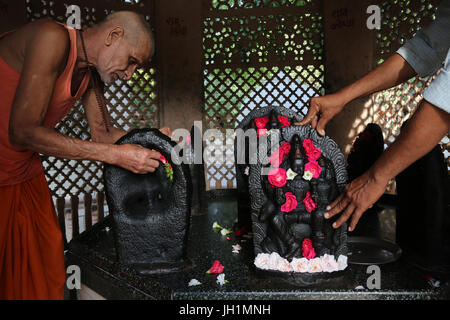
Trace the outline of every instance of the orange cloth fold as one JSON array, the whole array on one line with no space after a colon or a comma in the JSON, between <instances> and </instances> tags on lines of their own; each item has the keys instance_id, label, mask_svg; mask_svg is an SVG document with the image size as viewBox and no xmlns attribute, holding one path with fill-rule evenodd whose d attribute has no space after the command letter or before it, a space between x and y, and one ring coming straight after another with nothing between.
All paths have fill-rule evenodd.
<instances>
[{"instance_id":1,"label":"orange cloth fold","mask_svg":"<svg viewBox=\"0 0 450 320\"><path fill-rule=\"evenodd\" d=\"M23 300L64 299L65 270L62 235L44 173L19 184L0 187L0 299Z\"/></svg>"}]
</instances>

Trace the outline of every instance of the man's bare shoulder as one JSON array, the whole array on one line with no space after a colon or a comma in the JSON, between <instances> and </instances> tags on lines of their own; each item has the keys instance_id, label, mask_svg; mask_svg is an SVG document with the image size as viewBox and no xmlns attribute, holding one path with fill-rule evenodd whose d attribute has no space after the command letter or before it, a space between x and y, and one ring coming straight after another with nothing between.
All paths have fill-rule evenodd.
<instances>
[{"instance_id":1,"label":"man's bare shoulder","mask_svg":"<svg viewBox=\"0 0 450 320\"><path fill-rule=\"evenodd\" d=\"M20 32L22 36L26 37L25 41L24 56L36 60L35 57L39 57L40 61L44 62L48 62L56 69L60 71L64 69L70 49L70 38L67 30L64 26L49 19L41 19L28 24Z\"/></svg>"},{"instance_id":2,"label":"man's bare shoulder","mask_svg":"<svg viewBox=\"0 0 450 320\"><path fill-rule=\"evenodd\" d=\"M47 45L51 45L47 49L65 50L70 46L69 41L69 34L64 26L56 22L49 19L41 19L33 22L25 26L26 30L24 30L28 35L28 41L31 45L37 42L42 42Z\"/></svg>"},{"instance_id":3,"label":"man's bare shoulder","mask_svg":"<svg viewBox=\"0 0 450 320\"><path fill-rule=\"evenodd\" d=\"M55 59L55 63L63 64L67 58L70 47L70 42L69 35L64 26L49 19L40 19L25 25L15 30L0 40L0 56L11 66L21 74L22 67L25 62L25 57L34 55L42 51L49 54L50 59Z\"/></svg>"}]
</instances>

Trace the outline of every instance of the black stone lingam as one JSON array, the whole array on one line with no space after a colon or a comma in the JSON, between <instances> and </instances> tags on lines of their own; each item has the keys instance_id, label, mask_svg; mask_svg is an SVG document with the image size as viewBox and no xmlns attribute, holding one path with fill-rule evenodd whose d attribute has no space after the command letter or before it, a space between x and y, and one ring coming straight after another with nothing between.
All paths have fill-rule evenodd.
<instances>
[{"instance_id":1,"label":"black stone lingam","mask_svg":"<svg viewBox=\"0 0 450 320\"><path fill-rule=\"evenodd\" d=\"M236 172L238 203L238 228L245 227L246 231L251 231L252 225L250 210L250 202L248 184L249 166L251 162L250 160L252 156L256 155L256 145L252 145L248 137L240 141L237 136L235 139L235 154ZM290 123L301 121L302 117L300 116L290 109L279 106L270 106L268 107L258 108L249 113L241 122L237 128L243 130L243 132L248 132L249 128L255 130L255 134L257 133L257 129L255 119L259 118L268 117L269 120L264 128L268 130L275 129L279 129L285 125L278 120L278 116L282 116L286 117ZM238 150L245 150L245 157L244 161L238 160Z\"/></svg>"},{"instance_id":2,"label":"black stone lingam","mask_svg":"<svg viewBox=\"0 0 450 320\"><path fill-rule=\"evenodd\" d=\"M347 182L347 175L345 167L345 160L336 143L328 137L321 137L309 126L292 126L283 128L277 133L271 133L278 136L267 138L267 151L259 150L257 164L250 165L249 185L252 223L255 254L264 253L270 254L275 252L288 261L303 257L302 240L311 239L317 257L327 255L334 255L336 261L340 255L347 256L347 235L345 222L340 228L335 229L331 226L335 219L325 220L324 215L327 205L335 199L343 190ZM280 169L290 173L284 185L276 187L268 181L267 170L278 167L269 163L270 156L285 142L290 143L290 151L279 165ZM313 145L321 150L321 155L315 160L321 169L320 175L309 180L304 177L305 167L310 161L303 146L303 139L312 139ZM296 197L297 205L287 213L282 210L282 205L286 203L289 192ZM309 196L317 206L312 210L307 210L302 201ZM329 277L329 274L319 273L314 273L314 278ZM305 277L303 273L288 272L290 276ZM269 145L278 139L279 143L273 146Z\"/></svg>"},{"instance_id":3,"label":"black stone lingam","mask_svg":"<svg viewBox=\"0 0 450 320\"><path fill-rule=\"evenodd\" d=\"M171 151L175 144L166 136L156 129L138 129L132 131L118 140L115 144L136 144L159 152L168 160L173 170L173 180L168 176L165 166L161 163L154 173L138 174L113 165L105 165L104 173L106 197L110 212L113 218L113 229L117 254L119 262L125 265L130 265L142 274L161 273L179 271L189 265L186 255L186 249L189 225L190 221L191 187L189 171L185 164L175 165L171 158Z\"/></svg>"}]
</instances>

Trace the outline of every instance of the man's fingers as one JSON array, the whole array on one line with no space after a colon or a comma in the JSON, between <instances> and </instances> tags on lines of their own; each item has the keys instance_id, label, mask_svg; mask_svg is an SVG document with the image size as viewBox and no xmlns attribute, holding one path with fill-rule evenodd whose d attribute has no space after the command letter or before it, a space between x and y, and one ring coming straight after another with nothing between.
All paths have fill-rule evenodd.
<instances>
[{"instance_id":1,"label":"man's fingers","mask_svg":"<svg viewBox=\"0 0 450 320\"><path fill-rule=\"evenodd\" d=\"M306 115L300 122L294 123L297 125L306 125L312 122L313 120L316 116L318 112L317 108L313 106L310 106Z\"/></svg>"},{"instance_id":2,"label":"man's fingers","mask_svg":"<svg viewBox=\"0 0 450 320\"><path fill-rule=\"evenodd\" d=\"M154 160L149 160L145 165L132 171L137 174L142 174L153 173L158 168L159 164L159 162Z\"/></svg>"},{"instance_id":3,"label":"man's fingers","mask_svg":"<svg viewBox=\"0 0 450 320\"><path fill-rule=\"evenodd\" d=\"M357 208L355 211L355 212L352 217L352 218L348 231L352 231L354 230L356 226L359 221L359 220L365 211L360 208Z\"/></svg>"},{"instance_id":4,"label":"man's fingers","mask_svg":"<svg viewBox=\"0 0 450 320\"><path fill-rule=\"evenodd\" d=\"M151 160L152 159L156 160L156 162L160 160L161 158L161 154L158 152L154 150L149 150L149 152L148 156Z\"/></svg>"},{"instance_id":5,"label":"man's fingers","mask_svg":"<svg viewBox=\"0 0 450 320\"><path fill-rule=\"evenodd\" d=\"M325 134L325 127L329 120L328 118L322 115L322 116L318 122L316 129L317 132L322 136L326 135Z\"/></svg>"},{"instance_id":6,"label":"man's fingers","mask_svg":"<svg viewBox=\"0 0 450 320\"><path fill-rule=\"evenodd\" d=\"M314 116L311 122L311 126L314 130L316 128L318 121L318 117L316 116L318 115Z\"/></svg>"},{"instance_id":7,"label":"man's fingers","mask_svg":"<svg viewBox=\"0 0 450 320\"><path fill-rule=\"evenodd\" d=\"M152 159L150 160L149 160L147 168L151 169L155 169L159 167L159 161L157 161Z\"/></svg>"},{"instance_id":8,"label":"man's fingers","mask_svg":"<svg viewBox=\"0 0 450 320\"><path fill-rule=\"evenodd\" d=\"M345 196L346 195L342 194L337 198L336 198L333 202L326 207L327 211L324 216L325 216L326 219L328 219L332 217L346 208L347 204L347 203L345 200Z\"/></svg>"},{"instance_id":9,"label":"man's fingers","mask_svg":"<svg viewBox=\"0 0 450 320\"><path fill-rule=\"evenodd\" d=\"M348 219L353 213L355 209L355 207L353 204L349 204L346 208L343 214L341 215L337 221L332 224L333 228L339 228L344 222L348 220Z\"/></svg>"}]
</instances>

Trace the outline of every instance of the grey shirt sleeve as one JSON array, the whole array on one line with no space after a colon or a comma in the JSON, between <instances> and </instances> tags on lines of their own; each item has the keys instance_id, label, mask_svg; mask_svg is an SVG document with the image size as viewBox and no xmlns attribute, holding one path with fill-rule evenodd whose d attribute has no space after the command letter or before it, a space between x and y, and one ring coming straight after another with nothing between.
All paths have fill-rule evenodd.
<instances>
[{"instance_id":1,"label":"grey shirt sleeve","mask_svg":"<svg viewBox=\"0 0 450 320\"><path fill-rule=\"evenodd\" d=\"M450 78L449 61L450 57L449 53L450 43L450 0L443 0L440 5L436 13L436 19L428 26L418 31L415 36L397 51L411 66L417 73L421 77L426 77L434 74L442 65L445 61L444 69L440 73L431 83L429 87L424 92L424 99L440 108L450 113Z\"/></svg>"},{"instance_id":2,"label":"grey shirt sleeve","mask_svg":"<svg viewBox=\"0 0 450 320\"><path fill-rule=\"evenodd\" d=\"M444 67L438 75L425 90L423 94L423 98L430 103L444 110L448 113L450 113L450 49L448 51Z\"/></svg>"}]
</instances>

